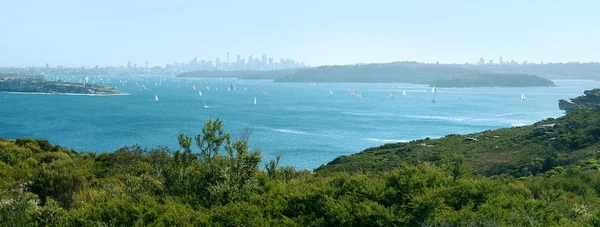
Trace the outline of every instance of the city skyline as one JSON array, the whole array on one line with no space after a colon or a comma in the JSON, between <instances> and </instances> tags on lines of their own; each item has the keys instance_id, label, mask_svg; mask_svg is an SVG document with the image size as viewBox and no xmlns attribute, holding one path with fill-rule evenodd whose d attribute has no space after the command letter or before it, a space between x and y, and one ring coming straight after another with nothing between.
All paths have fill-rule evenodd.
<instances>
[{"instance_id":1,"label":"city skyline","mask_svg":"<svg viewBox=\"0 0 600 227\"><path fill-rule=\"evenodd\" d=\"M71 67L103 65L120 65L129 60L143 66L147 59L152 66L189 61L190 56L214 60L215 55L226 63L226 51L239 53L243 56L259 53L299 60L312 66L403 61L458 63L472 62L481 57L496 60L499 55L513 56L516 61L544 62L597 61L600 57L600 30L589 28L600 27L600 15L595 12L600 3L595 1L580 1L576 4L559 1L526 1L508 0L500 2L483 2L466 0L449 2L438 0L411 2L383 0L367 1L319 1L285 2L264 0L231 2L199 1L174 1L167 3L155 1L122 1L84 2L70 0L34 1L7 1L0 9L0 27L3 34L0 38L0 66L43 66L47 63ZM229 62L237 57L230 53Z\"/></svg>"}]
</instances>

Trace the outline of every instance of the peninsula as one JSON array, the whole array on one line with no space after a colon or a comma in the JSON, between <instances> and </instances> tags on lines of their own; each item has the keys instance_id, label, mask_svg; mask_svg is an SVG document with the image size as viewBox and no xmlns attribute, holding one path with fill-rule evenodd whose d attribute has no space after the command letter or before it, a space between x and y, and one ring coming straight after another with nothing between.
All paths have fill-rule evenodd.
<instances>
[{"instance_id":1,"label":"peninsula","mask_svg":"<svg viewBox=\"0 0 600 227\"><path fill-rule=\"evenodd\" d=\"M500 73L464 68L441 64L429 64L413 62L394 62L388 63L325 66L288 70L251 71L199 71L182 73L177 77L234 77L242 79L272 79L276 82L289 82L304 83L321 82L334 83L338 82L373 83L402 83L425 84L440 87L542 87L555 86L551 80L537 76L528 74Z\"/></svg>"},{"instance_id":2,"label":"peninsula","mask_svg":"<svg viewBox=\"0 0 600 227\"><path fill-rule=\"evenodd\" d=\"M106 95L121 94L123 93L112 87L104 86L99 86L94 84L72 83L60 81L48 81L40 77L33 77L18 75L0 75L0 91L11 92L43 93L60 94L89 94Z\"/></svg>"}]
</instances>

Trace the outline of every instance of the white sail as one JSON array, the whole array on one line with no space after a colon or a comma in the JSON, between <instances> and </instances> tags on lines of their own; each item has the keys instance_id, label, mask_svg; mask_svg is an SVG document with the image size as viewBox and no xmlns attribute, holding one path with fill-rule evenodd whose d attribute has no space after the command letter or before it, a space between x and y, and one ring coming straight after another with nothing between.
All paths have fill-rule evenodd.
<instances>
[{"instance_id":1,"label":"white sail","mask_svg":"<svg viewBox=\"0 0 600 227\"><path fill-rule=\"evenodd\" d=\"M246 86L244 89L245 90L247 90Z\"/></svg>"},{"instance_id":2,"label":"white sail","mask_svg":"<svg viewBox=\"0 0 600 227\"><path fill-rule=\"evenodd\" d=\"M436 93L435 87L432 87L432 93Z\"/></svg>"},{"instance_id":3,"label":"white sail","mask_svg":"<svg viewBox=\"0 0 600 227\"><path fill-rule=\"evenodd\" d=\"M254 97L254 101L253 104L256 105L256 97Z\"/></svg>"},{"instance_id":4,"label":"white sail","mask_svg":"<svg viewBox=\"0 0 600 227\"><path fill-rule=\"evenodd\" d=\"M208 107L205 102L203 98L202 102L203 101L204 106L202 107L207 108L208 108Z\"/></svg>"},{"instance_id":5,"label":"white sail","mask_svg":"<svg viewBox=\"0 0 600 227\"><path fill-rule=\"evenodd\" d=\"M155 95L155 101L157 101L158 103L159 100L157 95Z\"/></svg>"},{"instance_id":6,"label":"white sail","mask_svg":"<svg viewBox=\"0 0 600 227\"><path fill-rule=\"evenodd\" d=\"M402 94L404 96L406 96L406 91L403 91Z\"/></svg>"},{"instance_id":7,"label":"white sail","mask_svg":"<svg viewBox=\"0 0 600 227\"><path fill-rule=\"evenodd\" d=\"M334 93L330 90L329 89L330 96L333 96Z\"/></svg>"},{"instance_id":8,"label":"white sail","mask_svg":"<svg viewBox=\"0 0 600 227\"><path fill-rule=\"evenodd\" d=\"M202 92L200 90L199 92L199 96L202 96Z\"/></svg>"},{"instance_id":9,"label":"white sail","mask_svg":"<svg viewBox=\"0 0 600 227\"><path fill-rule=\"evenodd\" d=\"M521 94L521 98L522 100L526 100L526 98L525 94Z\"/></svg>"}]
</instances>

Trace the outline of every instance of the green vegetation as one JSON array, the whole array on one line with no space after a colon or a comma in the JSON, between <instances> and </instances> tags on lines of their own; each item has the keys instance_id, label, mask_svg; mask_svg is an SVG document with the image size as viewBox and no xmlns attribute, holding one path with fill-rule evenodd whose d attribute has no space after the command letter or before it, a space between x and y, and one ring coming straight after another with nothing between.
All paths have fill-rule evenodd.
<instances>
[{"instance_id":1,"label":"green vegetation","mask_svg":"<svg viewBox=\"0 0 600 227\"><path fill-rule=\"evenodd\" d=\"M584 91L584 96L580 96L573 99L567 100L562 100L564 99L559 100L559 109L564 110L568 112L575 110L592 109L596 110L600 109L600 89L595 89L589 90Z\"/></svg>"},{"instance_id":2,"label":"green vegetation","mask_svg":"<svg viewBox=\"0 0 600 227\"><path fill-rule=\"evenodd\" d=\"M547 79L531 75L515 73L495 73L459 67L455 65L429 64L410 62L392 62L394 63L376 64L364 64L333 66L323 66L311 68L288 70L260 71L235 71L231 72L225 71L203 71L184 73L177 76L182 77L233 77L247 79L274 79L275 82L352 82L375 83L383 82L390 83L404 83L427 84L432 86L447 87L463 87L484 86L488 87L503 86L517 87L530 86L554 86L553 82Z\"/></svg>"},{"instance_id":3,"label":"green vegetation","mask_svg":"<svg viewBox=\"0 0 600 227\"><path fill-rule=\"evenodd\" d=\"M173 152L166 148L145 149L137 145L121 148L111 153L79 153L36 139L0 140L0 226L334 226L548 226L592 226L600 224L600 175L596 151L600 137L600 113L584 111L570 113L567 117L546 120L535 125L468 135L469 139L456 135L437 140L424 140L407 143L385 145L353 156L340 158L314 173L278 166L280 156L260 168L260 151L248 149L249 132L236 140L225 132L219 119L206 121L200 134L194 136L178 135L180 149Z\"/></svg>"},{"instance_id":4,"label":"green vegetation","mask_svg":"<svg viewBox=\"0 0 600 227\"><path fill-rule=\"evenodd\" d=\"M471 78L449 78L439 79L431 83L430 82L430 86L437 87L492 87L496 86L503 87L522 87L545 86L549 86L554 87L555 83L547 79L536 76L531 75L517 74L488 74Z\"/></svg>"},{"instance_id":5,"label":"green vegetation","mask_svg":"<svg viewBox=\"0 0 600 227\"><path fill-rule=\"evenodd\" d=\"M379 147L366 149L365 151L349 156L342 156L316 169L315 173L326 175L335 172L380 172L394 169L407 164L415 164L427 162L437 165L443 165L449 162L449 155L454 154L465 156L465 165L472 169L474 174L489 176L507 174L517 177L525 177L553 171L555 167L575 164L590 159L596 159L600 150L600 112L588 110L572 112L565 116L555 119L548 119L529 126L500 129L465 135L451 135L438 139L427 139L413 141L406 143L386 144ZM590 169L596 169L596 164L584 167Z\"/></svg>"},{"instance_id":6,"label":"green vegetation","mask_svg":"<svg viewBox=\"0 0 600 227\"><path fill-rule=\"evenodd\" d=\"M106 86L99 86L92 84L71 83L59 81L47 81L41 77L33 77L18 75L10 75L4 74L0 76L0 91L15 92L49 93L64 93L87 94L121 94L121 92L114 88Z\"/></svg>"}]
</instances>

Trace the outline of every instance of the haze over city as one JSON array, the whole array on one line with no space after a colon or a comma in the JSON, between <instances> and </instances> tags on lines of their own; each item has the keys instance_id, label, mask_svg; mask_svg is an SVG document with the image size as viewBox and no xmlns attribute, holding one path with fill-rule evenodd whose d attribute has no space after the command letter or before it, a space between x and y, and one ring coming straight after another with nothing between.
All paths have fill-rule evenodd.
<instances>
[{"instance_id":1,"label":"haze over city","mask_svg":"<svg viewBox=\"0 0 600 227\"><path fill-rule=\"evenodd\" d=\"M105 1L95 2L64 1L7 1L0 9L0 25L3 34L0 38L0 67L44 66L46 63L68 67L120 66L129 61L142 65L147 61L153 66L181 62L185 63L194 58L214 60L216 56L225 59L227 51L233 56L239 54L244 58L250 55L292 59L313 66L324 65L403 61L454 63L476 63L479 58L496 59L500 56L518 61L541 62L597 61L600 57L600 31L589 28L600 27L600 17L596 12L600 5L595 1L564 2L560 1L503 1L494 3L474 1L421 1L417 2L395 1L299 1L295 2L267 1L173 1L168 3L153 1Z\"/></svg>"}]
</instances>

